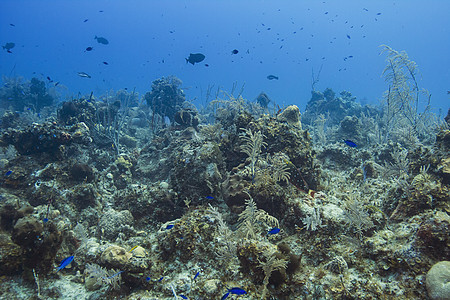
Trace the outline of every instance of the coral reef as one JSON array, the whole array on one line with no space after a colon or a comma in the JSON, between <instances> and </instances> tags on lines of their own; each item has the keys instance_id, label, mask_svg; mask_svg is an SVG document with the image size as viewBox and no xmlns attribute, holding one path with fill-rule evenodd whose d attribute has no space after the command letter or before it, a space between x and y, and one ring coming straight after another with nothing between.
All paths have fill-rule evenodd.
<instances>
[{"instance_id":1,"label":"coral reef","mask_svg":"<svg viewBox=\"0 0 450 300\"><path fill-rule=\"evenodd\" d=\"M335 93L330 87L322 93L315 90L304 114L294 105L270 113L268 96L262 92L254 103L227 93L218 93L205 112L185 101L179 78L168 77L155 80L149 92L142 96L124 91L96 97L92 94L64 102L57 108L51 104L39 106L42 112L52 108L52 117L34 119L34 113L3 112L0 139L0 227L0 256L1 294L9 296L19 288L28 298L139 299L219 299L231 291L243 293L241 299L440 299L448 293L442 281L449 261L450 197L450 137L447 122L424 133L422 126L427 120L414 117L412 127L405 131L398 127L413 117L404 114L387 122L388 111L399 106L362 107L349 92ZM20 80L1 89L0 95L28 90ZM41 83L34 81L33 94L46 96ZM56 268L63 259L73 256L73 261L57 273ZM388 49L390 60L405 56ZM10 106L8 100L1 99L3 108Z\"/></svg>"}]
</instances>

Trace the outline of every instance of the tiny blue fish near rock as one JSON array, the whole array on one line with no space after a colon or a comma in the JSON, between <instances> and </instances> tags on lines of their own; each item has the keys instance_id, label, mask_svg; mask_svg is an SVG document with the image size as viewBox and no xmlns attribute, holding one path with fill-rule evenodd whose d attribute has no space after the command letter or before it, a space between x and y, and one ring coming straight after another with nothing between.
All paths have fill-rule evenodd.
<instances>
[{"instance_id":1,"label":"tiny blue fish near rock","mask_svg":"<svg viewBox=\"0 0 450 300\"><path fill-rule=\"evenodd\" d=\"M70 256L61 261L60 265L57 268L57 272L63 269L67 266L73 261L74 257L75 256Z\"/></svg>"},{"instance_id":2,"label":"tiny blue fish near rock","mask_svg":"<svg viewBox=\"0 0 450 300\"><path fill-rule=\"evenodd\" d=\"M239 295L244 295L248 293L246 291L242 289L237 287L232 287L234 288L228 289L228 292L222 296L221 300L225 300L230 294Z\"/></svg>"},{"instance_id":3,"label":"tiny blue fish near rock","mask_svg":"<svg viewBox=\"0 0 450 300\"><path fill-rule=\"evenodd\" d=\"M273 228L268 231L268 235L272 235L277 234L280 232L280 228L275 227Z\"/></svg>"},{"instance_id":4,"label":"tiny blue fish near rock","mask_svg":"<svg viewBox=\"0 0 450 300\"><path fill-rule=\"evenodd\" d=\"M350 147L355 148L357 147L357 144L350 140L344 140L344 143Z\"/></svg>"}]
</instances>

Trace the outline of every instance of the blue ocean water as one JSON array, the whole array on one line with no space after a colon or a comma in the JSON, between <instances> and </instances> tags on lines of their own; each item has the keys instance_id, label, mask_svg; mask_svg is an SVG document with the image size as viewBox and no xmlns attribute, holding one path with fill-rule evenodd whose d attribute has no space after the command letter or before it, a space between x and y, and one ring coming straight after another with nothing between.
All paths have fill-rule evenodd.
<instances>
[{"instance_id":1,"label":"blue ocean water","mask_svg":"<svg viewBox=\"0 0 450 300\"><path fill-rule=\"evenodd\" d=\"M279 105L297 104L303 110L310 97L313 72L319 80L315 88L323 91L327 86L338 92L346 89L364 103L378 104L387 86L382 77L386 56L380 54L380 45L385 44L397 50L405 50L418 65L420 72L419 85L431 91L433 107L447 110L449 105L450 59L450 21L448 16L450 1L443 0L421 1L235 1L155 1L133 0L129 1L85 0L1 0L0 5L0 45L12 42L16 44L9 54L4 48L0 53L0 75L49 78L61 85L62 100L78 94L102 94L110 90L134 89L142 94L150 90L152 81L163 76L174 75L181 79L188 99L199 105L205 104L208 87L230 91L234 83L238 90L243 86L243 97L252 100L263 90ZM204 61L194 65L185 62L190 53L203 53L206 57ZM95 36L103 37L110 41L108 45L97 43ZM85 72L93 78L78 77L77 72ZM279 80L268 80L267 75L276 75ZM93 51L84 51L88 47L93 47ZM231 54L234 49L238 50L238 54Z\"/></svg>"}]
</instances>

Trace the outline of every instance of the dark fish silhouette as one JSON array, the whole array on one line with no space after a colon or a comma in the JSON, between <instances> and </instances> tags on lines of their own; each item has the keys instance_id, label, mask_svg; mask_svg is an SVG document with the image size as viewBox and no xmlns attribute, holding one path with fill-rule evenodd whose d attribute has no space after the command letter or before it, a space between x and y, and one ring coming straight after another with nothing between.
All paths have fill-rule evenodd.
<instances>
[{"instance_id":1,"label":"dark fish silhouette","mask_svg":"<svg viewBox=\"0 0 450 300\"><path fill-rule=\"evenodd\" d=\"M8 24L13 27L14 27L16 26L12 23Z\"/></svg>"},{"instance_id":2,"label":"dark fish silhouette","mask_svg":"<svg viewBox=\"0 0 450 300\"><path fill-rule=\"evenodd\" d=\"M280 78L278 77L273 75L269 75L268 74L267 79L271 80L275 80L273 79L277 80Z\"/></svg>"},{"instance_id":3,"label":"dark fish silhouette","mask_svg":"<svg viewBox=\"0 0 450 300\"><path fill-rule=\"evenodd\" d=\"M93 49L93 47L88 47L84 50L87 51L92 51Z\"/></svg>"},{"instance_id":4,"label":"dark fish silhouette","mask_svg":"<svg viewBox=\"0 0 450 300\"><path fill-rule=\"evenodd\" d=\"M109 63L105 61L103 61L104 66L105 65L109 65Z\"/></svg>"},{"instance_id":5,"label":"dark fish silhouette","mask_svg":"<svg viewBox=\"0 0 450 300\"><path fill-rule=\"evenodd\" d=\"M104 44L105 45L109 44L109 42L106 38L102 37L98 37L96 35L94 39L96 39L98 43Z\"/></svg>"},{"instance_id":6,"label":"dark fish silhouette","mask_svg":"<svg viewBox=\"0 0 450 300\"><path fill-rule=\"evenodd\" d=\"M235 49L230 52L233 54L238 54L239 51L236 49Z\"/></svg>"},{"instance_id":7,"label":"dark fish silhouette","mask_svg":"<svg viewBox=\"0 0 450 300\"><path fill-rule=\"evenodd\" d=\"M351 39L350 35L347 35L347 38L350 39Z\"/></svg>"},{"instance_id":8,"label":"dark fish silhouette","mask_svg":"<svg viewBox=\"0 0 450 300\"><path fill-rule=\"evenodd\" d=\"M6 43L3 47L2 45L2 48L5 49L10 53L9 51L13 48L15 47L15 43L11 42Z\"/></svg>"},{"instance_id":9,"label":"dark fish silhouette","mask_svg":"<svg viewBox=\"0 0 450 300\"><path fill-rule=\"evenodd\" d=\"M87 22L89 20L87 19L86 19L82 22Z\"/></svg>"},{"instance_id":10,"label":"dark fish silhouette","mask_svg":"<svg viewBox=\"0 0 450 300\"><path fill-rule=\"evenodd\" d=\"M200 53L190 53L189 57L188 58L184 58L186 59L186 63L191 63L193 66L195 63L199 63L201 62L205 59L205 55L204 55Z\"/></svg>"}]
</instances>

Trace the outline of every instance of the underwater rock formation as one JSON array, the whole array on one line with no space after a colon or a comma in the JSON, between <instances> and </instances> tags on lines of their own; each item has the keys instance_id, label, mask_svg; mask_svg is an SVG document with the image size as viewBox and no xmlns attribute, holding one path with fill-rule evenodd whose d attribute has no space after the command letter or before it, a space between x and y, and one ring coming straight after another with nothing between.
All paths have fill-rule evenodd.
<instances>
[{"instance_id":1,"label":"underwater rock formation","mask_svg":"<svg viewBox=\"0 0 450 300\"><path fill-rule=\"evenodd\" d=\"M180 87L182 84L181 80L174 76L170 76L166 77L163 77L152 82L152 90L145 94L144 98L147 103L152 110L154 114L159 114L163 118L167 116L172 123L174 120L175 114L178 109L182 105L185 100L185 95L183 91Z\"/></svg>"}]
</instances>

